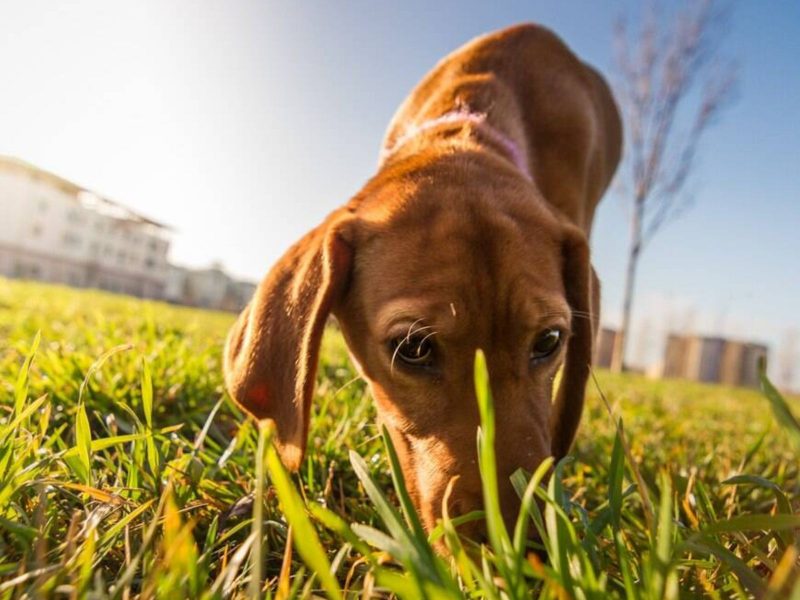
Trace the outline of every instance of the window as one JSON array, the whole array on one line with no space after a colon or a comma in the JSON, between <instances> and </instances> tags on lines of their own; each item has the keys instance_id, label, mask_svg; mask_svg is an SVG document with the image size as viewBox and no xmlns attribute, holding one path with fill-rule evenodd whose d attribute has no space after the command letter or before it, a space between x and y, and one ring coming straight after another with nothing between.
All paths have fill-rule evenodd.
<instances>
[{"instance_id":1,"label":"window","mask_svg":"<svg viewBox=\"0 0 800 600\"><path fill-rule=\"evenodd\" d=\"M76 209L70 209L67 214L67 219L70 223L79 224L82 222L80 212Z\"/></svg>"},{"instance_id":2,"label":"window","mask_svg":"<svg viewBox=\"0 0 800 600\"><path fill-rule=\"evenodd\" d=\"M74 248L80 247L81 243L80 237L76 233L69 231L65 231L62 237L62 242L65 246L69 247Z\"/></svg>"}]
</instances>

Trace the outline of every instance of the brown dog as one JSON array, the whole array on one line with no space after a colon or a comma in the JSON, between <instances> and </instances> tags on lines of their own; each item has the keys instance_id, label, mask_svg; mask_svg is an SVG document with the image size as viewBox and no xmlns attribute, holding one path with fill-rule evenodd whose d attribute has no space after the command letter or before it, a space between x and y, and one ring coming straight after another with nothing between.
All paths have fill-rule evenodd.
<instances>
[{"instance_id":1,"label":"brown dog","mask_svg":"<svg viewBox=\"0 0 800 600\"><path fill-rule=\"evenodd\" d=\"M357 195L299 241L273 267L230 332L225 354L226 383L232 397L253 416L275 420L281 458L290 469L298 469L304 455L320 340L330 312L337 317L347 343L376 400L379 415L396 445L413 499L428 529L436 525L448 481L458 474L450 510L461 514L481 507L481 483L476 460L476 432L479 420L472 379L475 350L481 347L486 353L497 414L497 457L505 519L515 518L519 502L507 478L519 467L533 471L546 456L562 457L570 448L581 414L599 308L599 284L589 263L588 239L595 207L610 182L621 153L621 124L613 98L602 77L578 59L553 33L536 25L522 25L478 38L447 57L429 73L399 109L389 127L378 172ZM563 364L562 383L553 404L553 380Z\"/></svg>"}]
</instances>

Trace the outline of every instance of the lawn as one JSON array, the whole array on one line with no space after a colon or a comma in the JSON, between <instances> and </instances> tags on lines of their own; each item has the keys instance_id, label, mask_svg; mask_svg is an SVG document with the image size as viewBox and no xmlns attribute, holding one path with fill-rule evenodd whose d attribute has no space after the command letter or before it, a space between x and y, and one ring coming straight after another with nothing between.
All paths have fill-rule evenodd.
<instances>
[{"instance_id":1,"label":"lawn","mask_svg":"<svg viewBox=\"0 0 800 600\"><path fill-rule=\"evenodd\" d=\"M0 279L0 597L184 598L341 596L346 597L604 598L729 597L800 598L800 487L797 434L787 413L780 426L772 409L786 409L776 394L736 389L597 372L574 453L553 471L515 480L549 554L530 552L524 538L491 521L492 404L477 376L484 417L480 453L486 490L490 543L482 547L459 541L449 520L433 535L450 550L437 554L409 510L402 481L391 473L391 448L385 444L364 382L356 377L339 334L332 328L325 337L306 462L298 475L287 475L268 444L269 431L244 416L224 393L220 362L222 345L233 315L181 308L102 293Z\"/></svg>"}]
</instances>

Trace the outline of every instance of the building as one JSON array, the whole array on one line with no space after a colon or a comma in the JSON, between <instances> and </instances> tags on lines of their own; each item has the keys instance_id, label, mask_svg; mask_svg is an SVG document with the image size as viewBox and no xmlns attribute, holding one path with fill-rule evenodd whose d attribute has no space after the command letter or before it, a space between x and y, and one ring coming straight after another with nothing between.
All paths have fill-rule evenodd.
<instances>
[{"instance_id":1,"label":"building","mask_svg":"<svg viewBox=\"0 0 800 600\"><path fill-rule=\"evenodd\" d=\"M721 382L731 385L737 385L747 387L759 387L760 383L759 364L766 361L768 353L767 347L758 343L736 342L729 342L723 355L721 373Z\"/></svg>"},{"instance_id":2,"label":"building","mask_svg":"<svg viewBox=\"0 0 800 600\"><path fill-rule=\"evenodd\" d=\"M768 351L765 345L756 343L739 341L716 337L688 336L672 334L668 336L661 376L683 378L698 381L748 387L759 387L759 362L766 359Z\"/></svg>"},{"instance_id":3,"label":"building","mask_svg":"<svg viewBox=\"0 0 800 600\"><path fill-rule=\"evenodd\" d=\"M216 264L208 268L202 269L192 269L178 266L170 265L166 285L164 299L170 302L206 308L236 311L241 310L249 301L255 291L256 285L250 282L235 280L223 270L220 265Z\"/></svg>"},{"instance_id":4,"label":"building","mask_svg":"<svg viewBox=\"0 0 800 600\"><path fill-rule=\"evenodd\" d=\"M602 328L599 335L595 341L595 351L594 366L602 368L610 368L612 363L615 347L619 333L616 329Z\"/></svg>"},{"instance_id":5,"label":"building","mask_svg":"<svg viewBox=\"0 0 800 600\"><path fill-rule=\"evenodd\" d=\"M169 228L58 176L16 159L0 156L0 204L2 211L0 222L0 275L66 284L77 287L93 287L148 298L163 298L168 272Z\"/></svg>"},{"instance_id":6,"label":"building","mask_svg":"<svg viewBox=\"0 0 800 600\"><path fill-rule=\"evenodd\" d=\"M687 370L685 377L697 381L712 383L721 382L721 370L722 356L725 350L726 340L716 337L691 337L689 341L686 364Z\"/></svg>"},{"instance_id":7,"label":"building","mask_svg":"<svg viewBox=\"0 0 800 600\"><path fill-rule=\"evenodd\" d=\"M673 334L668 335L661 371L661 376L666 377L677 378L684 377L688 370L688 364L687 360L688 356L687 350L689 342L689 337Z\"/></svg>"},{"instance_id":8,"label":"building","mask_svg":"<svg viewBox=\"0 0 800 600\"><path fill-rule=\"evenodd\" d=\"M37 280L79 287L91 287L140 297L165 300L175 303L224 310L239 310L250 300L256 284L233 279L217 264L205 269L189 269L169 264L168 257L172 229L65 179L17 159L0 156L0 276Z\"/></svg>"}]
</instances>

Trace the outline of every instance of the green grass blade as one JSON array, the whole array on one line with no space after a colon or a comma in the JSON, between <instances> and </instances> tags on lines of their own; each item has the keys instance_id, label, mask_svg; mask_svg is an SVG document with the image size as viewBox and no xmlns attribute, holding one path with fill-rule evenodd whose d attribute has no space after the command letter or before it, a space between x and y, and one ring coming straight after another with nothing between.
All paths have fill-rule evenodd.
<instances>
[{"instance_id":1,"label":"green grass blade","mask_svg":"<svg viewBox=\"0 0 800 600\"><path fill-rule=\"evenodd\" d=\"M354 533L364 542L387 553L401 561L408 553L407 547L401 542L380 530L360 523L354 523L351 527Z\"/></svg>"},{"instance_id":2,"label":"green grass blade","mask_svg":"<svg viewBox=\"0 0 800 600\"><path fill-rule=\"evenodd\" d=\"M153 505L156 499L151 499L146 501L122 517L104 532L100 541L100 545L103 546L113 543L114 539L122 532L124 528Z\"/></svg>"},{"instance_id":3,"label":"green grass blade","mask_svg":"<svg viewBox=\"0 0 800 600\"><path fill-rule=\"evenodd\" d=\"M148 431L152 431L153 417L153 387L151 373L147 361L143 358L141 362L142 367L141 382L142 407L144 415L146 427ZM151 435L145 439L145 444L147 460L151 473L156 480L158 480L158 475L161 471L161 458L154 440Z\"/></svg>"},{"instance_id":4,"label":"green grass blade","mask_svg":"<svg viewBox=\"0 0 800 600\"><path fill-rule=\"evenodd\" d=\"M130 442L147 438L152 436L152 434L141 432L140 433L128 434L104 438L94 439L90 440L90 453L93 454L112 447ZM78 443L76 445L65 451L61 456L65 458L70 458L78 456L83 451Z\"/></svg>"},{"instance_id":5,"label":"green grass blade","mask_svg":"<svg viewBox=\"0 0 800 600\"><path fill-rule=\"evenodd\" d=\"M481 510L476 510L454 517L450 517L449 520L450 525L457 527L473 521L479 521L485 519L485 513ZM445 533L445 528L442 522L439 522L431 531L428 537L431 544L435 544ZM523 486L523 493L524 491L524 484Z\"/></svg>"},{"instance_id":6,"label":"green grass blade","mask_svg":"<svg viewBox=\"0 0 800 600\"><path fill-rule=\"evenodd\" d=\"M85 484L91 485L91 458L92 454L91 447L92 440L90 427L86 410L85 404L80 403L77 410L75 426L75 435L79 468L79 475Z\"/></svg>"},{"instance_id":7,"label":"green grass blade","mask_svg":"<svg viewBox=\"0 0 800 600\"><path fill-rule=\"evenodd\" d=\"M526 546L529 519L532 518L540 534L543 533L540 511L535 502L536 492L544 478L553 465L553 457L548 457L538 467L522 491L520 512L516 523L513 543L519 562L523 559ZM519 482L518 474L524 478L520 470L513 475L511 480ZM514 486L519 491L518 484Z\"/></svg>"},{"instance_id":8,"label":"green grass blade","mask_svg":"<svg viewBox=\"0 0 800 600\"><path fill-rule=\"evenodd\" d=\"M735 476L721 482L728 485L751 486L770 490L774 495L776 502L776 508L778 513L787 514L793 514L792 503L778 484L764 477L746 474ZM794 542L794 536L791 531L785 530L778 532L777 534L785 549Z\"/></svg>"},{"instance_id":9,"label":"green grass blade","mask_svg":"<svg viewBox=\"0 0 800 600\"><path fill-rule=\"evenodd\" d=\"M800 514L777 514L773 515L763 514L753 514L734 517L730 519L718 521L703 527L702 532L706 534L757 531L777 531L788 530L800 527Z\"/></svg>"},{"instance_id":10,"label":"green grass blade","mask_svg":"<svg viewBox=\"0 0 800 600\"><path fill-rule=\"evenodd\" d=\"M35 335L34 340L22 366L19 371L15 386L15 396L14 413L19 416L27 399L29 373L32 362L40 344L41 336L41 329Z\"/></svg>"},{"instance_id":11,"label":"green grass blade","mask_svg":"<svg viewBox=\"0 0 800 600\"><path fill-rule=\"evenodd\" d=\"M611 521L615 530L619 530L621 520L623 497L623 486L625 457L622 441L623 421L619 419L614 439L609 470L609 505L611 512Z\"/></svg>"},{"instance_id":12,"label":"green grass blade","mask_svg":"<svg viewBox=\"0 0 800 600\"><path fill-rule=\"evenodd\" d=\"M142 366L141 386L142 402L142 406L146 424L148 428L152 428L153 396L153 388L151 375L147 361L143 358L141 362Z\"/></svg>"},{"instance_id":13,"label":"green grass blade","mask_svg":"<svg viewBox=\"0 0 800 600\"><path fill-rule=\"evenodd\" d=\"M672 485L668 474L662 473L660 479L661 500L658 513L657 527L653 541L654 549L653 555L655 559L653 578L650 582L651 598L657 598L673 597L676 592L675 586L676 582L672 569L672 558L674 535Z\"/></svg>"},{"instance_id":14,"label":"green grass blade","mask_svg":"<svg viewBox=\"0 0 800 600\"><path fill-rule=\"evenodd\" d=\"M272 429L261 421L258 430L258 440L255 469L255 488L253 508L252 530L253 542L251 554L251 565L249 591L251 599L258 600L262 597L262 571L264 562L262 545L263 535L263 520L264 490L266 474L265 461L265 454L272 437Z\"/></svg>"},{"instance_id":15,"label":"green grass blade","mask_svg":"<svg viewBox=\"0 0 800 600\"><path fill-rule=\"evenodd\" d=\"M24 548L29 548L34 541L40 535L36 528L0 517L0 529L3 529L17 538L17 542Z\"/></svg>"},{"instance_id":16,"label":"green grass blade","mask_svg":"<svg viewBox=\"0 0 800 600\"><path fill-rule=\"evenodd\" d=\"M790 409L787 402L780 393L772 384L766 374L766 366L764 361L762 360L759 365L762 390L769 401L776 419L794 442L800 447L800 422L794 415Z\"/></svg>"},{"instance_id":17,"label":"green grass blade","mask_svg":"<svg viewBox=\"0 0 800 600\"><path fill-rule=\"evenodd\" d=\"M761 577L746 565L747 564L730 551L718 543L710 539L696 540L686 541L682 546L686 549L704 554L711 554L728 567L733 572L734 572L741 583L748 591L758 598L763 596L766 587Z\"/></svg>"},{"instance_id":18,"label":"green grass blade","mask_svg":"<svg viewBox=\"0 0 800 600\"><path fill-rule=\"evenodd\" d=\"M408 578L400 573L386 569L380 569L376 571L375 578L378 585L385 589L390 590L400 598L412 600L418 598L420 593L418 587Z\"/></svg>"},{"instance_id":19,"label":"green grass blade","mask_svg":"<svg viewBox=\"0 0 800 600\"><path fill-rule=\"evenodd\" d=\"M77 566L78 566L77 590L77 597L85 597L89 588L95 555L97 532L95 528L91 527L87 533L79 555Z\"/></svg>"},{"instance_id":20,"label":"green grass blade","mask_svg":"<svg viewBox=\"0 0 800 600\"><path fill-rule=\"evenodd\" d=\"M315 503L311 503L307 507L312 516L323 524L322 525L342 538L355 549L365 558L369 561L372 561L372 554L368 545L363 542L354 532L350 525L343 519L339 515L320 505Z\"/></svg>"},{"instance_id":21,"label":"green grass blade","mask_svg":"<svg viewBox=\"0 0 800 600\"><path fill-rule=\"evenodd\" d=\"M474 366L474 382L480 417L480 427L478 457L483 487L483 498L488 536L495 551L501 554L508 553L513 549L503 518L500 504L495 451L495 429L494 408L486 359L482 350L478 350L475 355Z\"/></svg>"},{"instance_id":22,"label":"green grass blade","mask_svg":"<svg viewBox=\"0 0 800 600\"><path fill-rule=\"evenodd\" d=\"M267 464L269 475L279 498L287 521L292 525L294 543L297 550L308 567L314 571L329 598L340 599L342 594L338 584L331 572L331 566L317 534L306 512L304 504L300 496L280 461L277 451L272 445L267 452Z\"/></svg>"},{"instance_id":23,"label":"green grass blade","mask_svg":"<svg viewBox=\"0 0 800 600\"><path fill-rule=\"evenodd\" d=\"M557 466L550 478L545 499L546 503L545 510L545 521L547 534L546 538L549 558L555 573L558 577L562 586L567 590L573 589L574 585L569 562L570 535L569 530L569 519L563 511L563 491L561 485L562 467L566 459L562 459Z\"/></svg>"},{"instance_id":24,"label":"green grass blade","mask_svg":"<svg viewBox=\"0 0 800 600\"><path fill-rule=\"evenodd\" d=\"M613 531L614 541L614 545L616 549L625 593L625 597L629 600L639 600L641 597L641 589L637 580L639 579L633 571L635 562L626 545L621 530Z\"/></svg>"},{"instance_id":25,"label":"green grass blade","mask_svg":"<svg viewBox=\"0 0 800 600\"><path fill-rule=\"evenodd\" d=\"M383 425L381 429L384 443L389 460L391 474L395 490L397 493L405 519L418 543L424 548L426 544L427 537L416 510L411 499L406 486L397 454L387 428Z\"/></svg>"},{"instance_id":26,"label":"green grass blade","mask_svg":"<svg viewBox=\"0 0 800 600\"><path fill-rule=\"evenodd\" d=\"M369 470L363 458L351 450L350 455L351 465L384 524L388 530L392 540L392 555L408 569L413 579L421 586L423 581L428 580L439 586L447 587L446 579L442 578L442 572L425 537L417 538L406 526L401 516L388 500L370 475ZM353 525L354 529L363 530L359 525ZM379 541L374 536L372 541Z\"/></svg>"},{"instance_id":27,"label":"green grass blade","mask_svg":"<svg viewBox=\"0 0 800 600\"><path fill-rule=\"evenodd\" d=\"M772 490L773 491L781 491L781 488L777 484L766 478L754 475L743 474L741 475L734 476L722 481L722 484L727 485L750 485Z\"/></svg>"},{"instance_id":28,"label":"green grass blade","mask_svg":"<svg viewBox=\"0 0 800 600\"><path fill-rule=\"evenodd\" d=\"M519 557L512 544L502 513L496 464L494 407L486 358L482 350L477 349L474 362L474 382L480 417L480 427L478 431L478 462L481 475L484 508L488 537L493 550L497 557L497 567L505 582L509 595L513 598L522 597L525 593L525 586L519 565Z\"/></svg>"},{"instance_id":29,"label":"green grass blade","mask_svg":"<svg viewBox=\"0 0 800 600\"><path fill-rule=\"evenodd\" d=\"M102 367L107 360L116 354L129 350L133 348L133 344L126 343L114 347L107 351L94 361L87 371L79 389L78 403L82 402L85 390L93 374Z\"/></svg>"},{"instance_id":30,"label":"green grass blade","mask_svg":"<svg viewBox=\"0 0 800 600\"><path fill-rule=\"evenodd\" d=\"M20 411L14 413L15 417L9 424L3 426L0 430L0 444L2 444L10 434L16 433L20 425L32 414L40 408L43 403L47 400L47 395L44 395L26 406Z\"/></svg>"},{"instance_id":31,"label":"green grass blade","mask_svg":"<svg viewBox=\"0 0 800 600\"><path fill-rule=\"evenodd\" d=\"M433 550L412 501L404 480L401 466L395 449L387 428L383 425L382 434L384 443L389 459L392 478L396 492L400 501L404 516L410 528L422 562L426 564L426 571L432 569L439 575L435 579L436 583L445 586L451 591L457 591L457 587L448 576L447 572L442 563Z\"/></svg>"},{"instance_id":32,"label":"green grass blade","mask_svg":"<svg viewBox=\"0 0 800 600\"><path fill-rule=\"evenodd\" d=\"M353 451L350 451L350 460L354 470L381 519L392 537L406 547L413 548L416 555L416 545L411 535L404 525L400 515L388 500L371 477L369 470L363 458Z\"/></svg>"}]
</instances>

